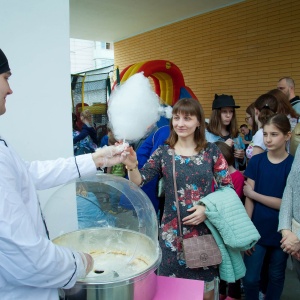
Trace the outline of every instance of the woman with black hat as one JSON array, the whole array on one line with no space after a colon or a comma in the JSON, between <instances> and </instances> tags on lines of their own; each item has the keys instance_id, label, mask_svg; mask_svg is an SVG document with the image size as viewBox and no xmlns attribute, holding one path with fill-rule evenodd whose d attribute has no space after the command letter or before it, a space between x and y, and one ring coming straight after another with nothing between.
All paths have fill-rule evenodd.
<instances>
[{"instance_id":1,"label":"woman with black hat","mask_svg":"<svg viewBox=\"0 0 300 300\"><path fill-rule=\"evenodd\" d=\"M237 169L241 169L245 164L245 151L244 153L245 146L242 139L239 135L239 130L236 117L235 108L239 108L240 106L235 105L235 102L232 96L221 94L223 95L219 95L215 94L215 98L212 105L212 111L209 123L207 127L206 134L206 140L209 142L223 141L231 147L234 147L235 167Z\"/></svg>"}]
</instances>

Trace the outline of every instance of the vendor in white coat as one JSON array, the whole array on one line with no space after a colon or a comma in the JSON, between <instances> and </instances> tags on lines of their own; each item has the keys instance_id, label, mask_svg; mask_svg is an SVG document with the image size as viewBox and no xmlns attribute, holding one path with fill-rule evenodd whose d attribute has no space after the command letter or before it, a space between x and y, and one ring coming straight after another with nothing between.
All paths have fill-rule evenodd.
<instances>
[{"instance_id":1,"label":"vendor in white coat","mask_svg":"<svg viewBox=\"0 0 300 300\"><path fill-rule=\"evenodd\" d=\"M101 149L94 153L65 159L61 158L53 161L36 161L29 163L23 161L6 141L0 135L0 300L23 299L58 300L58 288L71 288L78 278L84 277L93 267L93 259L89 254L76 252L69 249L54 245L49 239L37 196L36 189L46 189L65 183L78 177L95 174L97 167L111 166L122 161L124 156L120 154L121 150L113 146ZM12 93L8 80L11 74L7 58L0 48L0 116L6 112L6 97Z\"/></svg>"}]
</instances>

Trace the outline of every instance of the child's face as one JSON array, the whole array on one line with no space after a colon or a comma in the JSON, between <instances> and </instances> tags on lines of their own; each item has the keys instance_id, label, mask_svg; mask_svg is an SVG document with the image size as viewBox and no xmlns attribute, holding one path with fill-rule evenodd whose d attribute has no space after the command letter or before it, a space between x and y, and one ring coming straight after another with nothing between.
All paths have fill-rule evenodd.
<instances>
[{"instance_id":1,"label":"child's face","mask_svg":"<svg viewBox=\"0 0 300 300\"><path fill-rule=\"evenodd\" d=\"M269 125L265 125L263 128L263 132L264 142L269 152L270 151L274 151L282 149L285 149L286 143L290 138L290 132L286 135L279 130L275 125L271 124Z\"/></svg>"},{"instance_id":2,"label":"child's face","mask_svg":"<svg viewBox=\"0 0 300 300\"><path fill-rule=\"evenodd\" d=\"M221 108L221 121L223 126L227 126L231 124L230 123L232 119L234 111L234 108L230 107L223 107L225 108Z\"/></svg>"}]
</instances>

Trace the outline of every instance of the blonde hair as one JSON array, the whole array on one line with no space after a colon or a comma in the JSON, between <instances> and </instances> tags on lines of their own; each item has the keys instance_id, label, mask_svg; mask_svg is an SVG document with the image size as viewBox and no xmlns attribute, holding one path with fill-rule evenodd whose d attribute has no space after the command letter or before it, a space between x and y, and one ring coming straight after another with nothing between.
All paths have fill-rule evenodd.
<instances>
[{"instance_id":1,"label":"blonde hair","mask_svg":"<svg viewBox=\"0 0 300 300\"><path fill-rule=\"evenodd\" d=\"M93 121L92 120L92 116L91 112L87 109L87 110L82 111L80 115L82 117L85 119L89 122Z\"/></svg>"}]
</instances>

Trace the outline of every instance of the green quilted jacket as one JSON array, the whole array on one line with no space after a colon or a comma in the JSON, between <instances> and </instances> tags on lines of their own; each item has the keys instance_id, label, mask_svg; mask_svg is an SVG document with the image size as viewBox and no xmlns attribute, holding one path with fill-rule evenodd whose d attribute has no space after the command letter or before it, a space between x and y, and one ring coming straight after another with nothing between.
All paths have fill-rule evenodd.
<instances>
[{"instance_id":1,"label":"green quilted jacket","mask_svg":"<svg viewBox=\"0 0 300 300\"><path fill-rule=\"evenodd\" d=\"M244 207L240 199L236 193L232 188L226 187L214 192L201 199L200 202L204 203L206 207L205 213L207 217L205 221L206 224L211 231L220 249L222 256L222 262L219 267L220 278L228 282L234 282L238 279L244 277L246 270L243 260L241 251L244 251L253 247L260 238L259 234L251 220L248 216Z\"/></svg>"}]
</instances>

